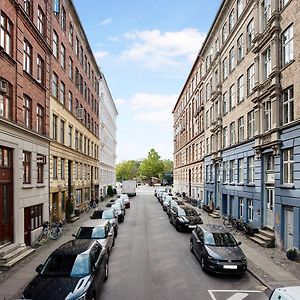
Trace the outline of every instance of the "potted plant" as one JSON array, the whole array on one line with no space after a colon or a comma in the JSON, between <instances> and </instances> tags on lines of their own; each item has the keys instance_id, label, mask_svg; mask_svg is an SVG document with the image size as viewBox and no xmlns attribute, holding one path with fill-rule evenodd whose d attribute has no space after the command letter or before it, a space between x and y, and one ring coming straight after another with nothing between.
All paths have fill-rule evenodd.
<instances>
[{"instance_id":1,"label":"potted plant","mask_svg":"<svg viewBox=\"0 0 300 300\"><path fill-rule=\"evenodd\" d=\"M295 247L290 247L292 248L288 248L286 252L286 255L288 259L293 260L297 260L298 256L298 249Z\"/></svg>"}]
</instances>

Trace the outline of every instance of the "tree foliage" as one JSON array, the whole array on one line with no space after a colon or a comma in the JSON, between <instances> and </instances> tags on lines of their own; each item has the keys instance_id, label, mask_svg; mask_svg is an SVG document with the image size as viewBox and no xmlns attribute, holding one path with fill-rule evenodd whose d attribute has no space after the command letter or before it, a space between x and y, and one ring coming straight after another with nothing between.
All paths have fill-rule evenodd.
<instances>
[{"instance_id":1,"label":"tree foliage","mask_svg":"<svg viewBox=\"0 0 300 300\"><path fill-rule=\"evenodd\" d=\"M168 159L164 159L166 160L162 160L164 167L164 173L169 173L173 172L173 161L172 161Z\"/></svg>"},{"instance_id":2,"label":"tree foliage","mask_svg":"<svg viewBox=\"0 0 300 300\"><path fill-rule=\"evenodd\" d=\"M117 181L128 180L136 179L138 177L139 169L139 164L137 161L131 160L127 160L129 161L124 161L116 165L116 177Z\"/></svg>"},{"instance_id":3,"label":"tree foliage","mask_svg":"<svg viewBox=\"0 0 300 300\"><path fill-rule=\"evenodd\" d=\"M159 154L152 148L149 152L147 158L143 160L139 169L141 177L142 175L145 179L150 180L152 176L153 177L161 177L164 171L164 165L160 158Z\"/></svg>"}]
</instances>

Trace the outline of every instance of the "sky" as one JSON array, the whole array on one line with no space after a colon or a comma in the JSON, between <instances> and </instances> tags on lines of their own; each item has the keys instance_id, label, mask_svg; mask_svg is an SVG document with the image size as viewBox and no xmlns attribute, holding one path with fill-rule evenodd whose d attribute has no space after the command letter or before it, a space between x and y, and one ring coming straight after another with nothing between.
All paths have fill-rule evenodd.
<instances>
[{"instance_id":1,"label":"sky","mask_svg":"<svg viewBox=\"0 0 300 300\"><path fill-rule=\"evenodd\" d=\"M126 160L138 160L147 157L149 150L153 147L163 159L173 159L173 118L172 111L203 42L211 26L222 0L189 0L185 1L173 0L153 0L149 1L141 0L73 0L76 9L98 64L105 76L118 111L117 124L117 163Z\"/></svg>"}]
</instances>

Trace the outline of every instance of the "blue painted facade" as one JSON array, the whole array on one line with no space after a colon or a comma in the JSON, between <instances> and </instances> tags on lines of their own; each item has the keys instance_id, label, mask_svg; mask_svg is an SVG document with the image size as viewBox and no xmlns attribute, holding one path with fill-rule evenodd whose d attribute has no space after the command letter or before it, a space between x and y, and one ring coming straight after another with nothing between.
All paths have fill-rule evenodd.
<instances>
[{"instance_id":1,"label":"blue painted facade","mask_svg":"<svg viewBox=\"0 0 300 300\"><path fill-rule=\"evenodd\" d=\"M276 245L282 249L286 249L288 245L300 248L300 124L281 131L278 151L274 151L274 145L260 149L259 156L254 149L255 142L254 140L235 146L223 150L219 159L213 159L212 155L205 156L205 171L204 204L214 203L214 207L218 207L222 215L231 215L238 218L241 217L241 211L244 220L248 223L258 228L269 227L274 229ZM294 153L293 162L293 183L289 184L283 184L283 152L288 149L293 149ZM254 157L254 182L248 182L248 157ZM243 159L243 181L238 183L238 160ZM233 173L233 180L229 182L229 162L234 160L235 167ZM223 178L223 163L227 161L227 179ZM269 161L272 161L271 167L267 167Z\"/></svg>"}]
</instances>

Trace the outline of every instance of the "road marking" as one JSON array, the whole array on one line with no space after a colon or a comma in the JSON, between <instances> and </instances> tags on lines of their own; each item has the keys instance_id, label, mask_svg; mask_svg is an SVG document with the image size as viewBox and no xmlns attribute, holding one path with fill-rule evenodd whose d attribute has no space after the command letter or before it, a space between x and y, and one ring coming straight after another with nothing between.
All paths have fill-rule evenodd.
<instances>
[{"instance_id":1,"label":"road marking","mask_svg":"<svg viewBox=\"0 0 300 300\"><path fill-rule=\"evenodd\" d=\"M234 293L234 295L233 295L229 298L226 300L241 300L247 297L249 294L254 293L261 293L261 291L253 290L208 290L208 292L210 295L212 300L217 300L216 296L214 295L217 293Z\"/></svg>"}]
</instances>

